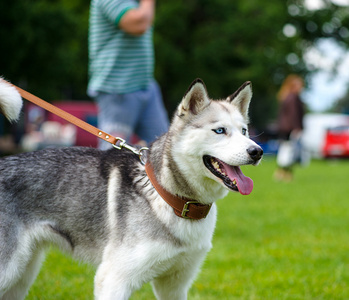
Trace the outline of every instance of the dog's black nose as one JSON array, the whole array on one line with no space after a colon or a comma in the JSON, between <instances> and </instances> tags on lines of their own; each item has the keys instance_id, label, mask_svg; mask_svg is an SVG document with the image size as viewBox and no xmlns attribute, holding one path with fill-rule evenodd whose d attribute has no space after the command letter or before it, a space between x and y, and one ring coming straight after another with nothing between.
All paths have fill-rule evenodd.
<instances>
[{"instance_id":1,"label":"dog's black nose","mask_svg":"<svg viewBox=\"0 0 349 300\"><path fill-rule=\"evenodd\" d=\"M248 148L247 151L251 158L255 161L257 161L262 157L263 153L263 149L257 146L252 146Z\"/></svg>"}]
</instances>

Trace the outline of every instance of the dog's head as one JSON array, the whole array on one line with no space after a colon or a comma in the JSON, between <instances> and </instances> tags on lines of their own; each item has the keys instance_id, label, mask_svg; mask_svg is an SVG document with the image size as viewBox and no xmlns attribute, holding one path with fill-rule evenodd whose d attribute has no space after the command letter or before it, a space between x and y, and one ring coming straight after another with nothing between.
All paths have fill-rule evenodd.
<instances>
[{"instance_id":1,"label":"dog's head","mask_svg":"<svg viewBox=\"0 0 349 300\"><path fill-rule=\"evenodd\" d=\"M203 80L197 79L192 83L179 106L170 129L177 133L172 135L176 137L172 144L173 150L173 157L182 171L190 181L196 180L202 184L215 185L218 193L217 183L226 190L237 191L245 195L251 193L253 186L253 181L242 173L240 166L249 164L256 165L261 161L263 150L253 141L249 139L248 128L248 110L252 94L251 82L245 82L235 93L223 100L213 100L209 99ZM205 180L197 177L204 176Z\"/></svg>"}]
</instances>

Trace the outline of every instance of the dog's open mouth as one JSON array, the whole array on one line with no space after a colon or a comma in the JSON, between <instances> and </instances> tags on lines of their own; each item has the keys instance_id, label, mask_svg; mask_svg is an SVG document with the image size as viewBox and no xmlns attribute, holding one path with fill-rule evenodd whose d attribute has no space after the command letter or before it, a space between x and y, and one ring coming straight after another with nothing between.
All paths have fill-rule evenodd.
<instances>
[{"instance_id":1,"label":"dog's open mouth","mask_svg":"<svg viewBox=\"0 0 349 300\"><path fill-rule=\"evenodd\" d=\"M243 195L247 195L251 193L253 188L253 182L250 178L245 176L242 172L239 166L231 166L216 158L208 155L204 155L203 160L205 165L212 174L221 179L226 186L231 190L238 191Z\"/></svg>"}]
</instances>

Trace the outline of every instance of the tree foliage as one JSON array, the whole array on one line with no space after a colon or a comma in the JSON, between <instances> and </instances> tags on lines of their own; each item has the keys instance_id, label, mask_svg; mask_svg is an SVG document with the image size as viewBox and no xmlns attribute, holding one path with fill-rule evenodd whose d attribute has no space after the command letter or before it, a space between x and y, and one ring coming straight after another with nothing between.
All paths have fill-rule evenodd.
<instances>
[{"instance_id":1,"label":"tree foliage","mask_svg":"<svg viewBox=\"0 0 349 300\"><path fill-rule=\"evenodd\" d=\"M349 88L348 90L344 96L337 100L335 104L333 106L331 110L331 112L341 113L348 114L349 114Z\"/></svg>"},{"instance_id":2,"label":"tree foliage","mask_svg":"<svg viewBox=\"0 0 349 300\"><path fill-rule=\"evenodd\" d=\"M320 10L310 11L304 8L303 0L282 1L278 0L261 1L253 0L177 0L175 1L157 1L157 9L154 36L156 55L156 78L160 83L167 108L171 113L180 100L189 84L198 76L203 79L212 98L225 97L232 93L243 83L248 80L252 81L254 93L251 115L254 125L261 128L269 120L275 116L275 95L282 80L289 73L298 73L305 76L310 72L303 59L304 52L320 38L331 37L342 43L349 43L349 14L347 8L340 8L327 1L325 6ZM48 100L58 98L86 99L88 55L87 44L89 1L80 0L14 0L0 3L0 41L0 66L2 75L13 82Z\"/></svg>"},{"instance_id":3,"label":"tree foliage","mask_svg":"<svg viewBox=\"0 0 349 300\"><path fill-rule=\"evenodd\" d=\"M214 1L178 0L176 4L165 2L159 3L155 30L156 34L157 55L156 59L157 63L156 75L162 86L167 88L163 90L166 99L180 99L185 87L196 77L201 77L206 84L211 98L225 97L232 93L243 83L248 80L252 81L254 93L254 98L252 108L252 118L255 124L262 123L259 111L269 111L273 109L276 90L274 78L281 70L285 73L291 72L291 68L285 61L285 50L295 48L290 39L280 43L279 35L283 25L287 22L287 6L285 1L272 0L267 2L255 1L230 1L220 0Z\"/></svg>"},{"instance_id":4,"label":"tree foliage","mask_svg":"<svg viewBox=\"0 0 349 300\"><path fill-rule=\"evenodd\" d=\"M253 125L261 127L275 115L276 106L275 95L282 80L290 73L296 73L306 76L310 71L303 60L303 55L319 38L332 37L341 42L348 41L348 37L345 33L349 25L348 10L329 3L321 10L311 11L305 9L302 1L281 1L277 0L263 1L252 0L248 1L206 0L179 0L175 3L162 1L158 3L158 10L155 31L157 51L157 62L156 75L161 84L166 99L170 99L173 104L181 97L184 88L196 77L201 77L205 82L212 97L226 97L247 80L252 80L254 95L251 111ZM294 30L292 34L285 32L286 26Z\"/></svg>"},{"instance_id":5,"label":"tree foliage","mask_svg":"<svg viewBox=\"0 0 349 300\"><path fill-rule=\"evenodd\" d=\"M85 92L87 79L87 42L88 6L83 1L55 0L13 0L9 2L0 1L0 22L2 30L0 32L0 64L1 74L8 80L21 85L44 98L48 99L79 96Z\"/></svg>"}]
</instances>

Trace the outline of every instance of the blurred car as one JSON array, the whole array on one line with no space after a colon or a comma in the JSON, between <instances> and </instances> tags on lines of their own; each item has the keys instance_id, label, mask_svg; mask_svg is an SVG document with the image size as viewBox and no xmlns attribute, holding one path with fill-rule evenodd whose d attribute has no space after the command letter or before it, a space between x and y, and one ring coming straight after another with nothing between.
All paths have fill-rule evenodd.
<instances>
[{"instance_id":1,"label":"blurred car","mask_svg":"<svg viewBox=\"0 0 349 300\"><path fill-rule=\"evenodd\" d=\"M349 157L349 126L337 126L339 127L335 127L327 129L325 136L324 146L323 147L323 156L326 157Z\"/></svg>"},{"instance_id":2,"label":"blurred car","mask_svg":"<svg viewBox=\"0 0 349 300\"><path fill-rule=\"evenodd\" d=\"M52 103L57 107L94 126L97 126L97 114L98 108L94 102L82 101L62 101L57 103ZM97 147L98 142L98 138L86 131L80 128L76 128L76 140L74 144L76 146ZM47 121L53 121L58 122L63 125L69 123L56 115L49 112L47 116Z\"/></svg>"}]
</instances>

